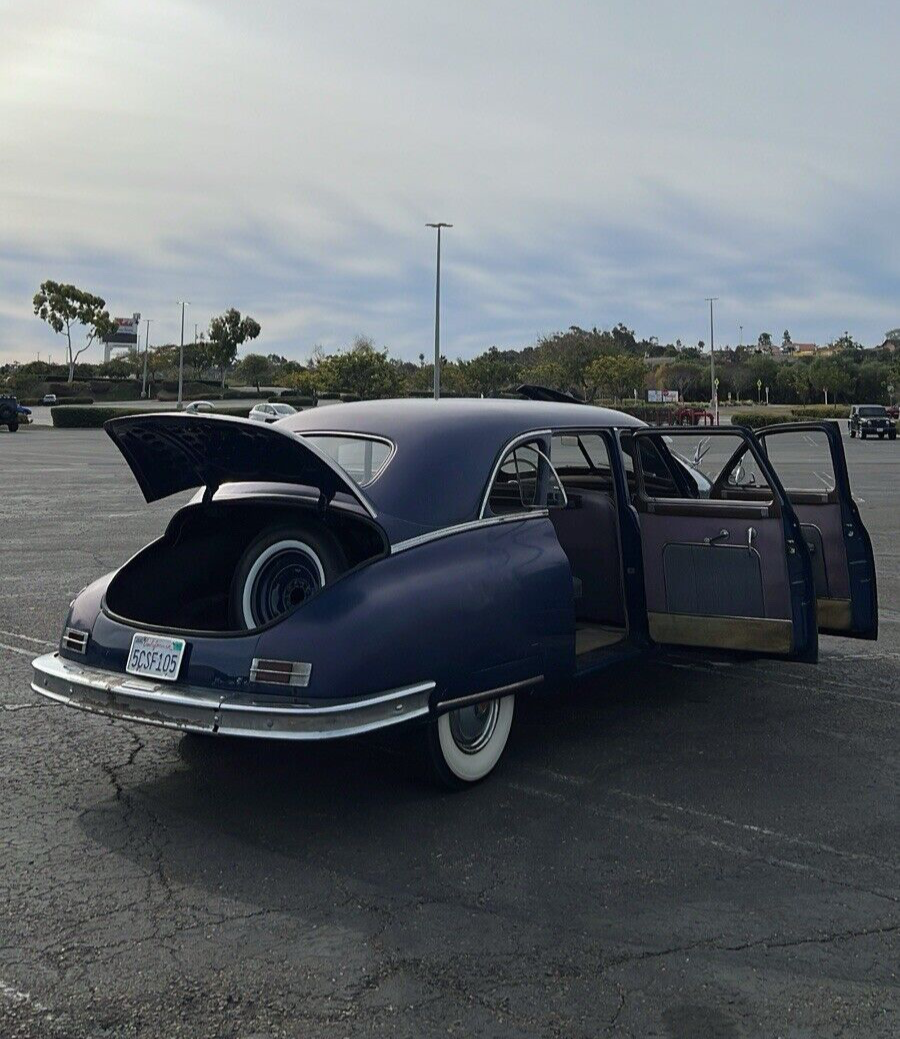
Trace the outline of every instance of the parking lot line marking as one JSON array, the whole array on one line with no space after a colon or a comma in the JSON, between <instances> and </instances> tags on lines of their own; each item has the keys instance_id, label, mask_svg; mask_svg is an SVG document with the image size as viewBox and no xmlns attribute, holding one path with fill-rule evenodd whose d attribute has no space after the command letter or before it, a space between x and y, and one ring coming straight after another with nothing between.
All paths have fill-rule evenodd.
<instances>
[{"instance_id":1,"label":"parking lot line marking","mask_svg":"<svg viewBox=\"0 0 900 1039\"><path fill-rule=\"evenodd\" d=\"M893 871L898 870L898 864L890 862L862 853L843 850L836 847L785 833L766 827L737 821L728 817L656 798L651 795L638 794L620 789L609 788L607 792L626 799L643 802L684 814L691 815L764 837L771 838L851 860L863 862Z\"/></svg>"},{"instance_id":2,"label":"parking lot line marking","mask_svg":"<svg viewBox=\"0 0 900 1039\"><path fill-rule=\"evenodd\" d=\"M0 981L0 994L9 1002L15 1005L27 1004L40 1013L46 1013L48 1009L40 1003L33 999L30 993L21 991L1 980Z\"/></svg>"},{"instance_id":3,"label":"parking lot line marking","mask_svg":"<svg viewBox=\"0 0 900 1039\"><path fill-rule=\"evenodd\" d=\"M28 650L2 643L0 643L0 649L9 651L32 658L35 651L33 650Z\"/></svg>"},{"instance_id":4,"label":"parking lot line marking","mask_svg":"<svg viewBox=\"0 0 900 1039\"><path fill-rule=\"evenodd\" d=\"M40 645L53 646L55 643L45 639L39 639L21 634L16 632L0 629L0 635L8 636L21 639L26 641L33 642Z\"/></svg>"}]
</instances>

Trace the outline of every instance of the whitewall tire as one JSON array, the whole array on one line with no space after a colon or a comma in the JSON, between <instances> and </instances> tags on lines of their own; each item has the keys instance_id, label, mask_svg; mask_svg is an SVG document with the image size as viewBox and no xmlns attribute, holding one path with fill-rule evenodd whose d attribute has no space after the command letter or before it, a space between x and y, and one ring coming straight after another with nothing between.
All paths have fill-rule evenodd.
<instances>
[{"instance_id":1,"label":"whitewall tire","mask_svg":"<svg viewBox=\"0 0 900 1039\"><path fill-rule=\"evenodd\" d=\"M433 775L442 783L453 788L464 788L485 778L495 768L507 744L514 714L515 694L498 699L488 700L443 714L429 728L429 748Z\"/></svg>"}]
</instances>

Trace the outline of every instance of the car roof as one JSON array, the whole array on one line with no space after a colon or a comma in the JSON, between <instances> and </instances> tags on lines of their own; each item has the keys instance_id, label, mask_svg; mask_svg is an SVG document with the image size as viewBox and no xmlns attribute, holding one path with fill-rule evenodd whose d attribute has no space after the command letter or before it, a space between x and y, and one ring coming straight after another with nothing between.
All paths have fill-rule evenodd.
<instances>
[{"instance_id":1,"label":"car roof","mask_svg":"<svg viewBox=\"0 0 900 1039\"><path fill-rule=\"evenodd\" d=\"M606 408L566 403L497 399L442 399L438 401L422 399L396 399L321 406L284 418L276 425L296 433L317 432L368 434L389 440L395 447L395 456L372 483L363 488L392 541L477 518L487 483L500 451L513 439L526 433L554 429L637 427L645 424L632 416Z\"/></svg>"}]
</instances>

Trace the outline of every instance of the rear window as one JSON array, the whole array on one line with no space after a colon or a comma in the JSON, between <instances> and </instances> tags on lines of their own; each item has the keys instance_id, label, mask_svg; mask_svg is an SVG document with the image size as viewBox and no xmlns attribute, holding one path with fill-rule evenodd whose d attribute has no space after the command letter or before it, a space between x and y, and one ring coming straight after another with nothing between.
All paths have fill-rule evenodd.
<instances>
[{"instance_id":1,"label":"rear window","mask_svg":"<svg viewBox=\"0 0 900 1039\"><path fill-rule=\"evenodd\" d=\"M360 486L370 483L381 473L390 459L394 449L388 441L362 436L349 436L338 434L328 434L302 433L302 438L309 441L330 458Z\"/></svg>"}]
</instances>

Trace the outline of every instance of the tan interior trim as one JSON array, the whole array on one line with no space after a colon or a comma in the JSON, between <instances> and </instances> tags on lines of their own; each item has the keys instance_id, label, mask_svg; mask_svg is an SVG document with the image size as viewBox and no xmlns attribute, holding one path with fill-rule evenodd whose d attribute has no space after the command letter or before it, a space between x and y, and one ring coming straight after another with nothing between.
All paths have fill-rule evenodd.
<instances>
[{"instance_id":1,"label":"tan interior trim","mask_svg":"<svg viewBox=\"0 0 900 1039\"><path fill-rule=\"evenodd\" d=\"M852 629L852 611L850 599L816 598L817 625L820 630L825 629L840 631L848 631Z\"/></svg>"},{"instance_id":2,"label":"tan interior trim","mask_svg":"<svg viewBox=\"0 0 900 1039\"><path fill-rule=\"evenodd\" d=\"M627 634L624 628L617 628L597 624L579 623L576 628L576 656L580 656L598 649L613 645L623 640Z\"/></svg>"},{"instance_id":3,"label":"tan interior trim","mask_svg":"<svg viewBox=\"0 0 900 1039\"><path fill-rule=\"evenodd\" d=\"M689 646L721 648L782 654L790 654L793 643L792 621L786 619L696 615L648 612L649 632L655 642Z\"/></svg>"}]
</instances>

